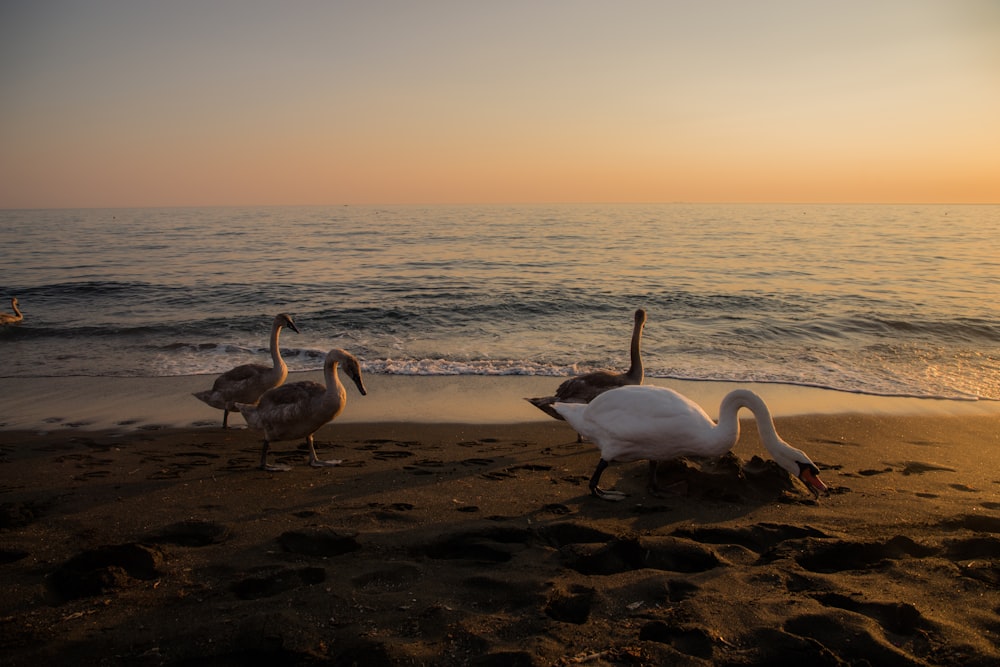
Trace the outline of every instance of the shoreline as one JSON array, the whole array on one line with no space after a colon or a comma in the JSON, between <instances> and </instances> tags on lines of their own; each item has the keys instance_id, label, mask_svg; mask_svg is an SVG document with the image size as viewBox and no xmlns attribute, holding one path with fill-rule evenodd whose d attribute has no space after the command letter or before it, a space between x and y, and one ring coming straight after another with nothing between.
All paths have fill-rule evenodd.
<instances>
[{"instance_id":1,"label":"shoreline","mask_svg":"<svg viewBox=\"0 0 1000 667\"><path fill-rule=\"evenodd\" d=\"M63 429L128 431L161 428L198 428L221 424L222 411L209 407L190 395L211 386L215 376L138 377L60 377L0 378L0 430L30 430L49 431ZM554 421L522 398L551 395L565 378L541 376L407 376L367 374L364 378L369 396L360 396L353 385L347 387L348 404L334 423L387 422L494 424ZM645 383L675 389L700 404L714 418L723 395L736 387L750 388L762 396L775 417L815 414L925 415L1000 415L1000 401L972 401L867 395L794 385L661 379L652 377ZM320 371L290 373L287 382L306 380L323 382ZM242 416L233 415L233 426L243 428Z\"/></svg>"}]
</instances>

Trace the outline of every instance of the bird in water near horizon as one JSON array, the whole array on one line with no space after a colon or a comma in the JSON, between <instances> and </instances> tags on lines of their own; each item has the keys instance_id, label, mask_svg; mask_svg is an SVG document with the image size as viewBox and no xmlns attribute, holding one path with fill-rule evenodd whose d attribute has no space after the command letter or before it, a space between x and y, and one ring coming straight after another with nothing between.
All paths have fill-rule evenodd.
<instances>
[{"instance_id":1,"label":"bird in water near horizon","mask_svg":"<svg viewBox=\"0 0 1000 667\"><path fill-rule=\"evenodd\" d=\"M0 313L0 325L6 325L20 323L24 319L22 313L19 308L19 300L14 296L11 300L11 306L14 314L8 313Z\"/></svg>"},{"instance_id":2,"label":"bird in water near horizon","mask_svg":"<svg viewBox=\"0 0 1000 667\"><path fill-rule=\"evenodd\" d=\"M806 454L783 441L776 432L771 414L766 404L756 393L743 389L732 390L722 399L718 423L714 422L700 406L677 392L663 387L645 385L624 387L607 391L588 404L556 403L554 407L574 429L594 442L602 454L589 485L592 495L607 500L623 500L626 494L601 489L599 483L601 475L611 462L649 461L650 490L656 492L656 463L683 456L720 457L734 447L739 437L738 411L747 407L754 415L762 443L778 465L803 482L814 495L830 492L818 476L818 468Z\"/></svg>"},{"instance_id":3,"label":"bird in water near horizon","mask_svg":"<svg viewBox=\"0 0 1000 667\"><path fill-rule=\"evenodd\" d=\"M602 370L591 372L565 380L557 389L553 396L524 399L556 419L564 420L563 415L553 408L555 403L589 403L604 392L619 387L643 384L644 372L641 356L641 339L647 315L645 309L637 309L634 314L634 324L630 347L630 367L625 373L618 373ZM582 442L582 437L578 436L578 442Z\"/></svg>"},{"instance_id":4,"label":"bird in water near horizon","mask_svg":"<svg viewBox=\"0 0 1000 667\"><path fill-rule=\"evenodd\" d=\"M262 394L268 390L280 386L288 375L287 366L281 356L279 343L280 331L284 326L299 333L290 315L283 313L276 316L273 321L270 336L270 353L272 360L272 366L257 364L246 364L238 366L220 375L213 384L213 389L194 393L195 397L212 407L224 410L222 429L228 428L228 414L236 410L236 403L256 403Z\"/></svg>"},{"instance_id":5,"label":"bird in water near horizon","mask_svg":"<svg viewBox=\"0 0 1000 667\"><path fill-rule=\"evenodd\" d=\"M271 442L304 438L309 450L310 459L309 464L314 467L334 466L340 464L340 460L323 461L318 459L314 446L314 433L334 419L343 411L347 401L347 392L338 375L338 368L342 363L345 374L353 380L362 396L367 394L361 375L360 364L353 355L343 349L333 349L326 356L323 369L326 386L310 381L291 383L266 391L255 405L239 403L238 407L249 427L264 431L260 468L267 471L289 471L289 466L267 464L267 453Z\"/></svg>"}]
</instances>

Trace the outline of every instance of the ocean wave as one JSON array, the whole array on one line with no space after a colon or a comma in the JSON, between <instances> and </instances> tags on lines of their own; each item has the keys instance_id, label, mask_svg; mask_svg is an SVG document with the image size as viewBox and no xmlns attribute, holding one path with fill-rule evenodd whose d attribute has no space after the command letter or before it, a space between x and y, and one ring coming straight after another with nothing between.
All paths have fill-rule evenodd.
<instances>
[{"instance_id":1,"label":"ocean wave","mask_svg":"<svg viewBox=\"0 0 1000 667\"><path fill-rule=\"evenodd\" d=\"M301 333L282 334L281 350L291 370L317 371L331 346L352 350L370 373L409 375L532 375L559 378L601 368L624 369L634 308L649 312L643 343L648 377L790 384L877 395L1000 399L1000 312L989 299L998 267L982 231L995 228L997 207L966 208L960 220L952 216L932 244L914 231L933 226L941 209L876 207L609 206L567 207L366 208L121 210L117 221L85 211L8 212L9 226L0 226L0 248L8 247L6 293L19 297L26 322L0 331L1 373L11 376L86 374L142 376L216 374L242 363L269 363L268 336L273 315L291 312ZM833 226L850 229L850 235L823 233Z\"/></svg>"}]
</instances>

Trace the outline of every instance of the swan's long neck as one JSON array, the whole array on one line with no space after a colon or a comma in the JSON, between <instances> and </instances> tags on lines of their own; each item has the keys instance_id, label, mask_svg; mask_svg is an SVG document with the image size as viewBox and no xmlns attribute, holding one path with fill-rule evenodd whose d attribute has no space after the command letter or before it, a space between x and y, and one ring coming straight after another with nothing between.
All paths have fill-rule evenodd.
<instances>
[{"instance_id":1,"label":"swan's long neck","mask_svg":"<svg viewBox=\"0 0 1000 667\"><path fill-rule=\"evenodd\" d=\"M346 397L346 389L340 380L338 370L339 360L334 359L327 362L324 366L324 374L326 386L326 395L328 399L335 399L339 398L342 403Z\"/></svg>"},{"instance_id":2,"label":"swan's long neck","mask_svg":"<svg viewBox=\"0 0 1000 667\"><path fill-rule=\"evenodd\" d=\"M16 299L12 299L11 302L12 309L15 315L18 319L23 318L22 312L19 310L18 303Z\"/></svg>"},{"instance_id":3,"label":"swan's long neck","mask_svg":"<svg viewBox=\"0 0 1000 667\"><path fill-rule=\"evenodd\" d=\"M761 441L773 457L790 448L777 434L770 411L762 399L756 394L748 390L739 389L731 392L724 397L721 404L719 422L717 428L721 431L733 433L731 446L735 444L739 436L739 426L738 413L741 407L749 409L754 415Z\"/></svg>"},{"instance_id":4,"label":"swan's long neck","mask_svg":"<svg viewBox=\"0 0 1000 667\"><path fill-rule=\"evenodd\" d=\"M643 380L644 371L641 356L641 343L642 333L645 321L645 316L636 318L630 348L630 367L626 374L627 377L634 382L639 383Z\"/></svg>"},{"instance_id":5,"label":"swan's long neck","mask_svg":"<svg viewBox=\"0 0 1000 667\"><path fill-rule=\"evenodd\" d=\"M275 322L272 328L270 340L270 352L274 369L285 369L286 365L281 356L279 342L280 333L282 326L279 322Z\"/></svg>"}]
</instances>

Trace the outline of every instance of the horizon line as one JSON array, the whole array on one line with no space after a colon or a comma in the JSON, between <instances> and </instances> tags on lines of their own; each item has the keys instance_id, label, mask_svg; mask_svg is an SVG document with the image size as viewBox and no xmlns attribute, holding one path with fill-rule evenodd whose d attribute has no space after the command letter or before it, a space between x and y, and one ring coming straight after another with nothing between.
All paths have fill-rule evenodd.
<instances>
[{"instance_id":1,"label":"horizon line","mask_svg":"<svg viewBox=\"0 0 1000 667\"><path fill-rule=\"evenodd\" d=\"M718 205L805 206L906 206L1000 206L1000 201L843 201L781 201L674 200L670 201L561 201L487 202L405 202L383 203L366 202L336 203L308 203L290 204L286 203L168 204L64 206L26 206L0 207L1 211L84 210L174 209L217 208L330 208L351 207L423 207L510 206L575 206L584 205L617 206L634 205L639 206L698 205Z\"/></svg>"}]
</instances>

